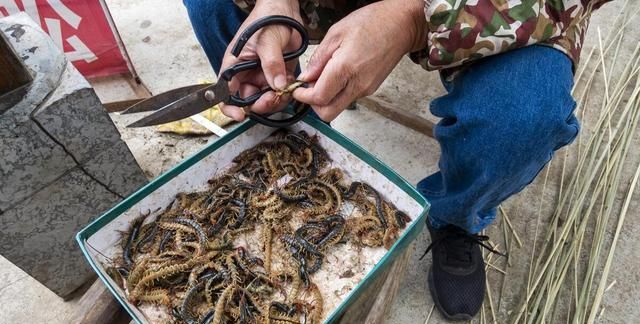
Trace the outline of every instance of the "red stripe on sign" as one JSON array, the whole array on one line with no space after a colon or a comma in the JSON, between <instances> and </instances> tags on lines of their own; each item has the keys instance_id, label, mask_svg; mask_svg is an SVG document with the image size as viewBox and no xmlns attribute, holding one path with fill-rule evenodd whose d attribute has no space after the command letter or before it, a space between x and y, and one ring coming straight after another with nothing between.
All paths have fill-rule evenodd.
<instances>
[{"instance_id":1,"label":"red stripe on sign","mask_svg":"<svg viewBox=\"0 0 640 324\"><path fill-rule=\"evenodd\" d=\"M0 4L0 11L4 15L13 14L16 8L29 14L51 37L55 44L63 49L67 57L85 77L96 77L123 73L129 71L127 63L119 47L106 14L99 0L2 0Z\"/></svg>"}]
</instances>

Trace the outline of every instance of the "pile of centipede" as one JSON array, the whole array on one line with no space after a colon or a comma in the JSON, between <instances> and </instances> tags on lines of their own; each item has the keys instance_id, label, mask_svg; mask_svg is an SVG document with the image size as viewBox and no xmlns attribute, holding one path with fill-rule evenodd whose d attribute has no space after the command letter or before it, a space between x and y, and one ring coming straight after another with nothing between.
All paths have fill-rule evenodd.
<instances>
[{"instance_id":1,"label":"pile of centipede","mask_svg":"<svg viewBox=\"0 0 640 324\"><path fill-rule=\"evenodd\" d=\"M165 308L175 323L321 323L323 311L323 297L314 279L314 274L323 267L326 252L340 244L357 244L362 246L390 248L411 218L384 199L374 188L363 182L347 182L340 168L332 168L330 158L315 137L302 132L278 130L265 141L235 157L229 170L208 181L208 188L202 191L178 194L172 203L135 219L122 239L122 254L108 270L109 275L122 285L130 302L136 304L154 304ZM345 205L350 205L352 212L346 216Z\"/></svg>"}]
</instances>

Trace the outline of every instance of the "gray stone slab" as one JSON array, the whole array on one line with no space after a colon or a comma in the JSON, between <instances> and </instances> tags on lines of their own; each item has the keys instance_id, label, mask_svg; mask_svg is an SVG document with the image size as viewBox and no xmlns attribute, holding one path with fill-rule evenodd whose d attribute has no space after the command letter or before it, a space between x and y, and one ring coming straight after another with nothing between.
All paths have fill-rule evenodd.
<instances>
[{"instance_id":1,"label":"gray stone slab","mask_svg":"<svg viewBox=\"0 0 640 324\"><path fill-rule=\"evenodd\" d=\"M62 77L60 85L34 113L32 118L36 120L46 129L49 134L65 147L68 152L74 156L78 163L83 164L92 159L97 155L109 149L117 142L121 142L119 134L92 88L73 66L69 64Z\"/></svg>"},{"instance_id":2,"label":"gray stone slab","mask_svg":"<svg viewBox=\"0 0 640 324\"><path fill-rule=\"evenodd\" d=\"M19 122L23 122L29 119L31 113L58 85L68 60L55 45L49 36L25 13L21 13L0 19L0 32L4 33L17 53L23 60L33 77L33 82L23 100L2 114L2 118L14 118Z\"/></svg>"},{"instance_id":3,"label":"gray stone slab","mask_svg":"<svg viewBox=\"0 0 640 324\"><path fill-rule=\"evenodd\" d=\"M85 171L90 174L96 179L121 196L124 197L132 193L143 185L147 183L147 180L125 143L120 140L109 149L101 153L93 159L84 164Z\"/></svg>"},{"instance_id":4,"label":"gray stone slab","mask_svg":"<svg viewBox=\"0 0 640 324\"><path fill-rule=\"evenodd\" d=\"M0 31L6 34L34 76L33 84L22 101L0 114L0 253L45 286L60 296L65 297L86 282L93 274L74 240L75 234L93 219L111 207L122 198L145 183L146 179L90 85L53 44L47 35L26 14L0 20Z\"/></svg>"},{"instance_id":5,"label":"gray stone slab","mask_svg":"<svg viewBox=\"0 0 640 324\"><path fill-rule=\"evenodd\" d=\"M88 223L118 202L119 198L94 181L81 170L76 168L51 185L32 196L14 208L0 215L0 253L19 267L60 296L66 296L79 287L92 276L92 271L82 255L74 239L76 233Z\"/></svg>"},{"instance_id":6,"label":"gray stone slab","mask_svg":"<svg viewBox=\"0 0 640 324\"><path fill-rule=\"evenodd\" d=\"M31 112L57 87L67 63L65 56L53 43L47 34L25 13L21 13L0 19L0 32L4 33L16 52L23 60L33 77L33 81L28 91L21 101L0 115L0 211L4 211L50 183L75 166L74 161L30 119Z\"/></svg>"},{"instance_id":7,"label":"gray stone slab","mask_svg":"<svg viewBox=\"0 0 640 324\"><path fill-rule=\"evenodd\" d=\"M13 205L18 203L54 181L76 165L72 158L33 122L29 121L20 124L16 123L14 119L2 116L0 120L0 211L6 211Z\"/></svg>"}]
</instances>

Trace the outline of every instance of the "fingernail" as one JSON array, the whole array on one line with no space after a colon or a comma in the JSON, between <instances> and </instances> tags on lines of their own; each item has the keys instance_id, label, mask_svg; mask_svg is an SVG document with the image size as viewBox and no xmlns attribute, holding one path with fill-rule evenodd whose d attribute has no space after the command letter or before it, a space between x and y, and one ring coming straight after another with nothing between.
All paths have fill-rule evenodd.
<instances>
[{"instance_id":1,"label":"fingernail","mask_svg":"<svg viewBox=\"0 0 640 324\"><path fill-rule=\"evenodd\" d=\"M283 75L277 75L274 80L274 84L276 88L280 90L285 88L287 86L286 77Z\"/></svg>"},{"instance_id":2,"label":"fingernail","mask_svg":"<svg viewBox=\"0 0 640 324\"><path fill-rule=\"evenodd\" d=\"M307 73L306 71L302 72L301 73L298 77L297 79L302 81L306 81Z\"/></svg>"},{"instance_id":3,"label":"fingernail","mask_svg":"<svg viewBox=\"0 0 640 324\"><path fill-rule=\"evenodd\" d=\"M238 109L236 113L233 115L235 115L233 119L239 122L243 121L245 118L245 114L243 110L242 109Z\"/></svg>"}]
</instances>

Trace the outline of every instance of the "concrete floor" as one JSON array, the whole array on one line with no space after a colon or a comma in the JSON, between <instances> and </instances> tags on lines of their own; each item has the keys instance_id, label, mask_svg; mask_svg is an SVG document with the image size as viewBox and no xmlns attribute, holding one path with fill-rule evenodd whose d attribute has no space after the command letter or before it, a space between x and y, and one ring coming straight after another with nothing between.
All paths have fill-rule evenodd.
<instances>
[{"instance_id":1,"label":"concrete floor","mask_svg":"<svg viewBox=\"0 0 640 324\"><path fill-rule=\"evenodd\" d=\"M194 37L184 9L179 1L163 0L107 0L134 64L144 82L154 94L177 87L215 78L202 51ZM439 147L434 140L359 107L353 111L346 111L332 125L338 130L373 153L412 183L435 171L439 155ZM77 301L64 302L3 258L0 258L0 323L40 322L65 323L65 316L76 310ZM510 269L499 317L506 321L508 314L518 303L526 277L536 215L540 206L545 216L554 208L553 191L558 186L557 177L551 177L548 191L542 196L542 177L539 178L525 190L505 203L504 207L509 211L515 227L523 240L525 248L512 250L513 265ZM640 231L640 211L636 196L616 254L617 271L613 271L609 281L617 280L617 285L604 296L605 315L599 323L628 323L639 318L640 278L637 272L628 269L638 268L637 252L640 248L640 241L634 239ZM217 138L213 136L189 138L157 133L142 129L128 130L123 127L132 119L113 115L114 120L139 163L151 179ZM445 92L436 73L423 71L405 58L377 92L399 106L433 120L427 109L429 101ZM387 317L388 323L423 323L432 305L424 278L431 261L418 259L430 241L424 232L418 239L405 281L391 311ZM584 57L597 42L597 27L601 28L602 36L608 33L612 17L620 11L621 1L606 5L594 15L584 51ZM118 78L109 78L92 82L103 102L107 102L132 98L135 94ZM583 135L590 133L590 122L598 112L602 86L601 82L597 82L585 111L587 121L583 127ZM633 26L621 49L621 59L627 58L640 39L640 28ZM490 280L495 296L499 295L500 276L490 270ZM495 238L503 237L499 219L488 231ZM435 311L429 323L442 323L442 319Z\"/></svg>"}]
</instances>

